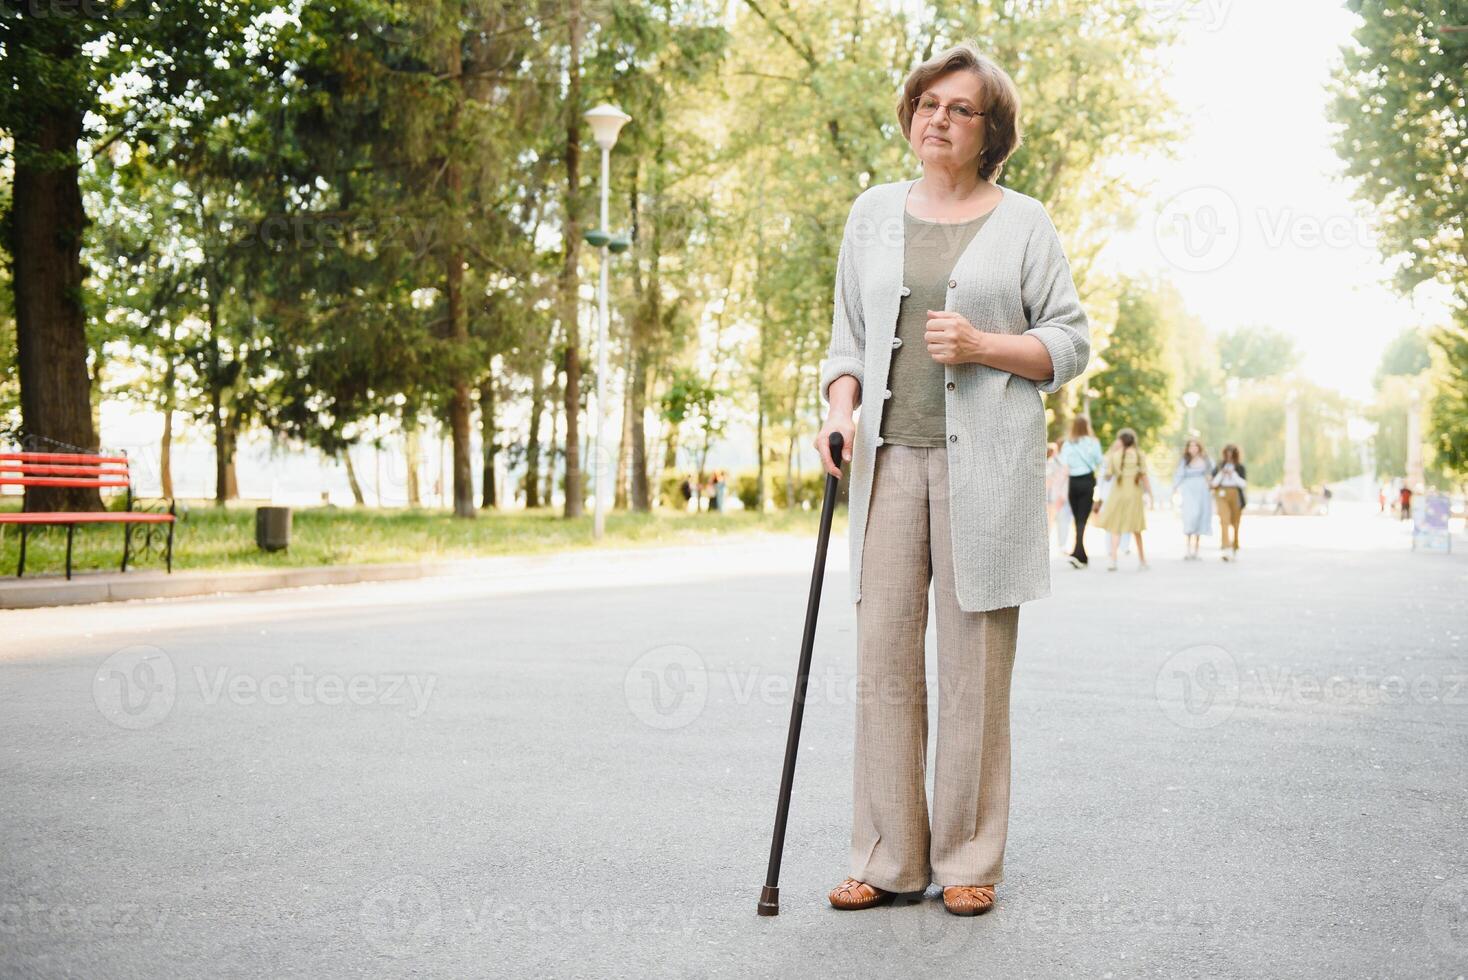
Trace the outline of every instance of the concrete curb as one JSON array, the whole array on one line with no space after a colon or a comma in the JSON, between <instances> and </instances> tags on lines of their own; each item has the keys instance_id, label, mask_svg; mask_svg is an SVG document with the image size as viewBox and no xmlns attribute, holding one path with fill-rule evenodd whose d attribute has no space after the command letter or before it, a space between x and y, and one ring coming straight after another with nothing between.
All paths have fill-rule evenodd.
<instances>
[{"instance_id":1,"label":"concrete curb","mask_svg":"<svg viewBox=\"0 0 1468 980\"><path fill-rule=\"evenodd\" d=\"M68 581L63 578L46 576L0 583L0 609L34 608L144 599L183 597L221 593L248 592L301 587L412 579L470 573L479 564L469 560L304 567L264 570L179 572L171 574L154 570L81 574Z\"/></svg>"}]
</instances>

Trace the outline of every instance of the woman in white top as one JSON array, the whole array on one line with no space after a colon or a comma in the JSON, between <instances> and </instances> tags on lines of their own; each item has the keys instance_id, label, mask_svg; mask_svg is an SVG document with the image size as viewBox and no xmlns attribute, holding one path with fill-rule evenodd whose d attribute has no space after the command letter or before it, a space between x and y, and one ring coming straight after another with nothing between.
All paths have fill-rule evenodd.
<instances>
[{"instance_id":1,"label":"woman in white top","mask_svg":"<svg viewBox=\"0 0 1468 980\"><path fill-rule=\"evenodd\" d=\"M1084 533L1096 502L1097 482L1103 462L1103 456L1099 442L1092 430L1089 417L1079 413L1072 421L1069 438L1062 444L1059 455L1068 472L1068 498L1075 529L1075 546L1069 557L1070 564L1077 569L1088 568L1088 556L1084 546Z\"/></svg>"},{"instance_id":2,"label":"woman in white top","mask_svg":"<svg viewBox=\"0 0 1468 980\"><path fill-rule=\"evenodd\" d=\"M1221 461L1214 469L1210 483L1213 488L1220 518L1222 555L1223 560L1238 560L1239 526L1245 504L1246 473L1237 444L1229 443L1222 449Z\"/></svg>"}]
</instances>

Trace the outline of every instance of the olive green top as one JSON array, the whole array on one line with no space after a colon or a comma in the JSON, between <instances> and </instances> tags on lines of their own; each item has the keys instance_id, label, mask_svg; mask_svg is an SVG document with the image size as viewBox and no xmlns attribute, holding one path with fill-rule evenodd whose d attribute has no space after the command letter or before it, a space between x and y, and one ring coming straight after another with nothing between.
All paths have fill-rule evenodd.
<instances>
[{"instance_id":1,"label":"olive green top","mask_svg":"<svg viewBox=\"0 0 1468 980\"><path fill-rule=\"evenodd\" d=\"M892 393L883 413L880 434L884 443L931 448L943 446L946 438L945 365L933 359L926 347L927 310L944 310L949 279L960 255L993 211L965 222L933 222L915 217L904 210L905 240L903 282L907 292L901 299L896 335L902 342L892 351L888 387Z\"/></svg>"}]
</instances>

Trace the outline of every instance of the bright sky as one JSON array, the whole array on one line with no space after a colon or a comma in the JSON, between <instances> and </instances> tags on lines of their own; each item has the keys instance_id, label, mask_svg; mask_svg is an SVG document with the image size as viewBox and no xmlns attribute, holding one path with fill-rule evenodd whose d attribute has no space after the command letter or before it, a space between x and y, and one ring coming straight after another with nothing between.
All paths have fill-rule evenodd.
<instances>
[{"instance_id":1,"label":"bright sky","mask_svg":"<svg viewBox=\"0 0 1468 980\"><path fill-rule=\"evenodd\" d=\"M1186 27L1172 58L1169 88L1193 128L1176 159L1138 160L1138 174L1154 182L1136 229L1108 243L1105 259L1119 269L1164 271L1178 286L1189 308L1214 332L1248 324L1268 324L1294 337L1304 355L1302 373L1313 381L1361 399L1371 398L1371 378L1385 345L1401 328L1446 322L1446 287L1428 283L1409 301L1386 286L1387 270L1375 249L1369 210L1352 201L1332 144L1325 86L1341 45L1348 41L1358 18L1332 0L1198 0L1174 0Z\"/></svg>"}]
</instances>

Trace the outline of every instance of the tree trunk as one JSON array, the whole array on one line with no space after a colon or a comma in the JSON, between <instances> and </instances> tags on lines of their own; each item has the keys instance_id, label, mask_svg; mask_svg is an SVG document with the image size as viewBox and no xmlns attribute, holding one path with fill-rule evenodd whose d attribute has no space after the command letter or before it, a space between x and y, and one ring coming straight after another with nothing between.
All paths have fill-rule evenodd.
<instances>
[{"instance_id":1,"label":"tree trunk","mask_svg":"<svg viewBox=\"0 0 1468 980\"><path fill-rule=\"evenodd\" d=\"M227 453L225 469L225 490L226 500L237 500L240 496L237 473L236 458L236 450L239 426L237 415L231 417L226 429L226 439Z\"/></svg>"},{"instance_id":2,"label":"tree trunk","mask_svg":"<svg viewBox=\"0 0 1468 980\"><path fill-rule=\"evenodd\" d=\"M356 506L365 507L365 497L354 467L350 451L351 446L342 448L341 455Z\"/></svg>"},{"instance_id":3,"label":"tree trunk","mask_svg":"<svg viewBox=\"0 0 1468 980\"><path fill-rule=\"evenodd\" d=\"M681 423L672 420L668 424L664 448L664 458L663 462L664 470L674 469L677 465L677 451L680 440L680 433Z\"/></svg>"},{"instance_id":4,"label":"tree trunk","mask_svg":"<svg viewBox=\"0 0 1468 980\"><path fill-rule=\"evenodd\" d=\"M479 386L479 398L483 462L481 507L486 510L495 509L498 503L495 469L497 448L496 439L494 388L493 375L489 375Z\"/></svg>"},{"instance_id":5,"label":"tree trunk","mask_svg":"<svg viewBox=\"0 0 1468 980\"><path fill-rule=\"evenodd\" d=\"M628 383L630 389L629 412L631 419L631 505L634 512L649 513L651 509L651 496L649 483L647 447L645 425L647 380L646 373L646 355L640 350L634 352Z\"/></svg>"},{"instance_id":6,"label":"tree trunk","mask_svg":"<svg viewBox=\"0 0 1468 980\"><path fill-rule=\"evenodd\" d=\"M566 360L565 404L566 418L565 455L565 494L564 517L580 516L584 510L581 485L578 417L579 413L580 390L578 266L581 236L578 201L580 190L580 132L582 121L580 65L579 61L583 27L580 0L567 0L567 19L569 34L568 66L569 86L565 104L566 134L565 157L567 183L564 233L565 251L559 286L561 315L565 330Z\"/></svg>"},{"instance_id":7,"label":"tree trunk","mask_svg":"<svg viewBox=\"0 0 1468 980\"><path fill-rule=\"evenodd\" d=\"M171 447L173 435L173 413L171 408L165 408L160 444L160 475L161 493L164 498L170 498L174 497L171 463Z\"/></svg>"},{"instance_id":8,"label":"tree trunk","mask_svg":"<svg viewBox=\"0 0 1468 980\"><path fill-rule=\"evenodd\" d=\"M174 498L174 493L171 459L173 432L173 411L175 399L176 367L174 352L174 327L170 324L165 354L167 359L162 396L163 426L160 449L160 472L161 492L164 498Z\"/></svg>"},{"instance_id":9,"label":"tree trunk","mask_svg":"<svg viewBox=\"0 0 1468 980\"><path fill-rule=\"evenodd\" d=\"M209 352L210 362L208 382L210 398L211 418L215 440L215 504L223 508L229 498L230 468L232 449L223 401L222 358L219 340L219 324L217 304L212 286L209 290L206 313L209 330Z\"/></svg>"},{"instance_id":10,"label":"tree trunk","mask_svg":"<svg viewBox=\"0 0 1468 980\"><path fill-rule=\"evenodd\" d=\"M1051 441L1065 438L1069 428L1071 418L1071 414L1068 403L1072 400L1070 396L1070 386L1066 386L1059 391L1046 397L1046 402L1053 408L1054 418L1049 436Z\"/></svg>"},{"instance_id":11,"label":"tree trunk","mask_svg":"<svg viewBox=\"0 0 1468 980\"><path fill-rule=\"evenodd\" d=\"M225 429L222 405L222 395L216 383L211 388L211 421L214 433L215 451L215 504L220 507L225 506L227 489L227 460L225 442Z\"/></svg>"},{"instance_id":12,"label":"tree trunk","mask_svg":"<svg viewBox=\"0 0 1468 980\"><path fill-rule=\"evenodd\" d=\"M629 344L625 374L628 379L623 402L623 422L619 439L616 471L614 485L615 490L612 505L613 509L626 510L628 505L627 483L628 479L630 447L633 429L633 416L631 408L632 394L632 368L635 363L634 352Z\"/></svg>"},{"instance_id":13,"label":"tree trunk","mask_svg":"<svg viewBox=\"0 0 1468 980\"><path fill-rule=\"evenodd\" d=\"M477 516L473 493L470 417L470 382L461 366L457 366L451 382L452 392L449 408L452 449L453 509L456 518L473 518ZM449 232L446 236L445 277L448 337L454 350L461 351L469 344L468 318L463 295L464 260L457 225L448 221ZM457 134L464 95L459 85L462 74L462 61L459 49L459 38L456 31L451 39L446 66L452 86L450 96L453 100L448 127L450 134ZM461 167L455 155L458 148L450 147L445 171L445 190L451 215L463 214Z\"/></svg>"},{"instance_id":14,"label":"tree trunk","mask_svg":"<svg viewBox=\"0 0 1468 980\"><path fill-rule=\"evenodd\" d=\"M637 311L630 321L630 329L627 376L627 414L629 422L631 467L630 486L631 510L638 513L650 513L652 505L649 483L646 425L646 396L648 388L649 339L658 333L656 247L653 251L649 286L645 289L638 271L642 266L643 238L640 228L640 170L634 158L631 164L628 192L628 210L633 244L628 278L633 292L633 309ZM652 225L654 246L657 239L658 223Z\"/></svg>"},{"instance_id":15,"label":"tree trunk","mask_svg":"<svg viewBox=\"0 0 1468 980\"><path fill-rule=\"evenodd\" d=\"M540 451L541 447L540 430L541 420L544 413L544 398L545 388L542 364L536 364L532 378L532 388L529 425L526 452L526 474L524 480L527 508L535 508L541 506L540 469Z\"/></svg>"},{"instance_id":16,"label":"tree trunk","mask_svg":"<svg viewBox=\"0 0 1468 980\"><path fill-rule=\"evenodd\" d=\"M799 403L798 384L797 391L792 397L790 417L788 423L789 436L787 442L786 477L786 500L785 505L788 510L793 510L796 505L795 466L794 460L796 455L795 434L798 430L797 425L797 407Z\"/></svg>"},{"instance_id":17,"label":"tree trunk","mask_svg":"<svg viewBox=\"0 0 1468 980\"><path fill-rule=\"evenodd\" d=\"M562 380L564 369L564 349L561 349L559 358L553 369L550 429L550 436L547 446L547 459L544 476L543 502L548 506L553 505L554 501L557 469L557 451L560 444L560 423L562 404L561 399L565 389Z\"/></svg>"},{"instance_id":18,"label":"tree trunk","mask_svg":"<svg viewBox=\"0 0 1468 980\"><path fill-rule=\"evenodd\" d=\"M30 144L34 151L15 154L7 246L11 256L24 448L34 451L94 451L99 445L93 422L82 290L83 278L80 253L86 218L81 199L75 155L82 132L82 111L79 107L47 105L27 114L31 126L15 135L15 144ZM98 488L25 487L23 509L31 511L94 511L104 509ZM55 52L59 62L75 61L76 51L68 45Z\"/></svg>"},{"instance_id":19,"label":"tree trunk","mask_svg":"<svg viewBox=\"0 0 1468 980\"><path fill-rule=\"evenodd\" d=\"M766 453L764 444L765 426L765 413L763 375L762 369L756 380L756 397L758 405L756 434L757 438L757 457L755 507L757 513L764 514L766 495L765 472Z\"/></svg>"},{"instance_id":20,"label":"tree trunk","mask_svg":"<svg viewBox=\"0 0 1468 980\"><path fill-rule=\"evenodd\" d=\"M402 418L405 436L405 476L407 503L409 507L417 508L422 506L420 477L421 455L420 429L416 406L409 404L404 407Z\"/></svg>"}]
</instances>

